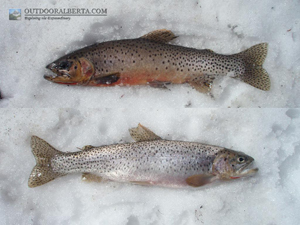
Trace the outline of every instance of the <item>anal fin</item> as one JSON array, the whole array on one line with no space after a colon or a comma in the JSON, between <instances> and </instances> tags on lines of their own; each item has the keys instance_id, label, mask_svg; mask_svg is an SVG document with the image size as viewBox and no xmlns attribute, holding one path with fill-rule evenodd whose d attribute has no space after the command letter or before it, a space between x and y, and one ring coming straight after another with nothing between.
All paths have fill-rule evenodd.
<instances>
[{"instance_id":1,"label":"anal fin","mask_svg":"<svg viewBox=\"0 0 300 225\"><path fill-rule=\"evenodd\" d=\"M205 75L193 76L190 80L189 78L188 83L198 91L202 93L209 93L211 91L211 87L215 78L215 75L211 75L203 74Z\"/></svg>"},{"instance_id":2,"label":"anal fin","mask_svg":"<svg viewBox=\"0 0 300 225\"><path fill-rule=\"evenodd\" d=\"M157 135L147 128L140 124L135 128L128 129L131 136L135 141L139 142L144 141L148 141L161 140L162 138Z\"/></svg>"},{"instance_id":3,"label":"anal fin","mask_svg":"<svg viewBox=\"0 0 300 225\"><path fill-rule=\"evenodd\" d=\"M215 176L206 174L198 174L191 176L186 179L186 183L190 186L195 187L199 187L210 183L214 181L216 178Z\"/></svg>"}]
</instances>

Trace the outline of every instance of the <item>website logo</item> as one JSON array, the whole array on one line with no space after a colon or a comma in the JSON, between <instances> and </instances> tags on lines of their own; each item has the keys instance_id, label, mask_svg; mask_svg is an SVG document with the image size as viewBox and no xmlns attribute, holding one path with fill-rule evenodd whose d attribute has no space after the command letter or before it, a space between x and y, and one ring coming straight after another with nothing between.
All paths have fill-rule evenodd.
<instances>
[{"instance_id":1,"label":"website logo","mask_svg":"<svg viewBox=\"0 0 300 225\"><path fill-rule=\"evenodd\" d=\"M9 9L9 20L21 20L21 9Z\"/></svg>"},{"instance_id":2,"label":"website logo","mask_svg":"<svg viewBox=\"0 0 300 225\"><path fill-rule=\"evenodd\" d=\"M107 16L107 8L90 8L92 9L86 8L25 8L24 11L25 15L24 16L25 20L70 20L72 16L73 17L80 16Z\"/></svg>"}]
</instances>

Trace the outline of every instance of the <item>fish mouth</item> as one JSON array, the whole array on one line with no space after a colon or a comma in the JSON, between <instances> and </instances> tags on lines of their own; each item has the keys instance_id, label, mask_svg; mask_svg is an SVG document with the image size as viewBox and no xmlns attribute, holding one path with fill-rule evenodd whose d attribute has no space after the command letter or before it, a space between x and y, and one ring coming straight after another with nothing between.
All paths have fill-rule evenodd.
<instances>
[{"instance_id":1,"label":"fish mouth","mask_svg":"<svg viewBox=\"0 0 300 225\"><path fill-rule=\"evenodd\" d=\"M45 74L44 77L46 80L53 81L53 79L57 78L59 75L57 68L57 65L55 63L51 63L45 67L47 68L45 69L48 69L53 73L49 74Z\"/></svg>"},{"instance_id":2,"label":"fish mouth","mask_svg":"<svg viewBox=\"0 0 300 225\"><path fill-rule=\"evenodd\" d=\"M45 79L49 81L53 81L57 76L58 75L54 74L49 75L45 74L44 76L44 80Z\"/></svg>"},{"instance_id":3,"label":"fish mouth","mask_svg":"<svg viewBox=\"0 0 300 225\"><path fill-rule=\"evenodd\" d=\"M44 77L43 75L44 79L49 80L47 81L52 81L53 80L53 76L51 75L44 75Z\"/></svg>"},{"instance_id":4,"label":"fish mouth","mask_svg":"<svg viewBox=\"0 0 300 225\"><path fill-rule=\"evenodd\" d=\"M50 70L53 73L49 74L45 74L44 76L44 80L45 79L49 81L56 82L59 78L59 80L62 79L66 79L66 80L71 78L70 73L69 75L68 71L64 70L59 70L57 69L57 65L54 63L51 63L45 67Z\"/></svg>"},{"instance_id":5,"label":"fish mouth","mask_svg":"<svg viewBox=\"0 0 300 225\"><path fill-rule=\"evenodd\" d=\"M241 177L248 176L252 175L258 172L259 169L257 168L253 168L253 160L251 163L247 164L240 168L237 172Z\"/></svg>"},{"instance_id":6,"label":"fish mouth","mask_svg":"<svg viewBox=\"0 0 300 225\"><path fill-rule=\"evenodd\" d=\"M44 75L44 79L46 79L46 80L55 82L58 78L70 79L71 78L69 74L57 74L53 73L55 74L46 74Z\"/></svg>"}]
</instances>

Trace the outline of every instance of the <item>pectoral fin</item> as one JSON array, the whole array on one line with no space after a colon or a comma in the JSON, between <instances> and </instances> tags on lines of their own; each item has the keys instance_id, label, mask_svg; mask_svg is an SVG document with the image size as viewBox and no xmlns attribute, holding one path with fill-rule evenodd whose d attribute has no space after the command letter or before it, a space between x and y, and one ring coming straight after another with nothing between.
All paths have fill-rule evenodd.
<instances>
[{"instance_id":1,"label":"pectoral fin","mask_svg":"<svg viewBox=\"0 0 300 225\"><path fill-rule=\"evenodd\" d=\"M113 74L109 74L104 76L95 76L94 79L97 84L109 84L107 85L114 83L118 81L120 77L120 74L118 73L111 73Z\"/></svg>"},{"instance_id":2,"label":"pectoral fin","mask_svg":"<svg viewBox=\"0 0 300 225\"><path fill-rule=\"evenodd\" d=\"M202 174L199 174L191 176L186 179L186 182L189 186L198 187L208 184L212 182L216 179L216 177L212 175Z\"/></svg>"},{"instance_id":3,"label":"pectoral fin","mask_svg":"<svg viewBox=\"0 0 300 225\"><path fill-rule=\"evenodd\" d=\"M131 183L139 185L147 186L151 185L151 182L147 181L130 181Z\"/></svg>"},{"instance_id":4,"label":"pectoral fin","mask_svg":"<svg viewBox=\"0 0 300 225\"><path fill-rule=\"evenodd\" d=\"M102 181L102 177L89 173L83 173L82 176L82 180L86 182L100 182Z\"/></svg>"},{"instance_id":5,"label":"pectoral fin","mask_svg":"<svg viewBox=\"0 0 300 225\"><path fill-rule=\"evenodd\" d=\"M159 29L161 30L156 30L149 33L139 38L141 38L146 39L157 42L162 43L166 43L176 38L177 36L173 35L175 34L169 30L163 29Z\"/></svg>"},{"instance_id":6,"label":"pectoral fin","mask_svg":"<svg viewBox=\"0 0 300 225\"><path fill-rule=\"evenodd\" d=\"M129 129L129 132L131 136L134 140L138 142L147 141L161 140L162 138L158 136L150 130L149 129L145 127L140 124L139 123L138 127Z\"/></svg>"}]
</instances>

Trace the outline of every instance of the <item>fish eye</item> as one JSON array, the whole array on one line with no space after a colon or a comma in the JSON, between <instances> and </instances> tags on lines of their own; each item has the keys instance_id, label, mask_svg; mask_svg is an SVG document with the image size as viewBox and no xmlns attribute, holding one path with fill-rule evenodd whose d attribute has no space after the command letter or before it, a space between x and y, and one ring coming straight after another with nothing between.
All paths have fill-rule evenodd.
<instances>
[{"instance_id":1,"label":"fish eye","mask_svg":"<svg viewBox=\"0 0 300 225\"><path fill-rule=\"evenodd\" d=\"M59 63L59 68L62 69L66 69L70 68L70 67L72 64L72 62L67 61L63 61Z\"/></svg>"},{"instance_id":2,"label":"fish eye","mask_svg":"<svg viewBox=\"0 0 300 225\"><path fill-rule=\"evenodd\" d=\"M238 157L238 162L242 163L243 162L245 161L245 158L243 157Z\"/></svg>"}]
</instances>

